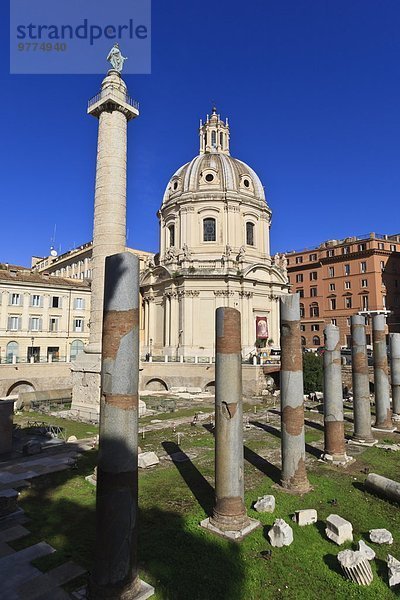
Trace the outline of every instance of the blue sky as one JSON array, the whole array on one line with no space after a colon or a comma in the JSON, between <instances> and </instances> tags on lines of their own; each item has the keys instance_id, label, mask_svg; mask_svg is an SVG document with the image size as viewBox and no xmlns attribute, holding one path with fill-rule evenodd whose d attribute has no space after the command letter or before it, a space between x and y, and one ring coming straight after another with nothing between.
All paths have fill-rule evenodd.
<instances>
[{"instance_id":1,"label":"blue sky","mask_svg":"<svg viewBox=\"0 0 400 600\"><path fill-rule=\"evenodd\" d=\"M273 214L271 253L311 246L323 240L374 231L381 233L399 233L400 163L400 3L396 0L249 0L244 4L234 0L205 3L198 0L152 0L152 75L126 75L129 93L141 103L141 117L129 124L128 185L128 245L156 252L158 245L158 222L156 216L166 184L175 170L198 153L198 123L215 101L222 117L229 116L231 128L231 153L252 166L262 179ZM100 75L54 76L8 75L8 16L4 2L1 8L1 76L2 108L0 162L1 184L0 262L29 265L31 255L47 255L56 224L56 246L62 252L91 239L97 129L97 120L86 115L87 100L100 89Z\"/></svg>"}]
</instances>

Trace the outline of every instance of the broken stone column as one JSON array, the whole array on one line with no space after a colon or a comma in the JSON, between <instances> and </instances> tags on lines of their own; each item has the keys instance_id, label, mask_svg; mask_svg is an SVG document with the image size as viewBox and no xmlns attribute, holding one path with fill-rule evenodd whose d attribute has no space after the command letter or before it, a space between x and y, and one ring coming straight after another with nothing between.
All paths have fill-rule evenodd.
<instances>
[{"instance_id":1,"label":"broken stone column","mask_svg":"<svg viewBox=\"0 0 400 600\"><path fill-rule=\"evenodd\" d=\"M304 400L303 391L303 373L300 328L300 311L299 294L288 294L280 298L281 359L281 447L282 463L281 486L292 493L305 493L311 489L306 473L305 462Z\"/></svg>"},{"instance_id":2,"label":"broken stone column","mask_svg":"<svg viewBox=\"0 0 400 600\"><path fill-rule=\"evenodd\" d=\"M400 333L390 334L390 345L391 367L391 373L393 413L392 417L394 421L400 421Z\"/></svg>"},{"instance_id":3,"label":"broken stone column","mask_svg":"<svg viewBox=\"0 0 400 600\"><path fill-rule=\"evenodd\" d=\"M358 551L349 550L345 550L338 553L338 560L344 573L346 578L360 585L370 585L373 580L373 576L371 566L366 556L362 553Z\"/></svg>"},{"instance_id":4,"label":"broken stone column","mask_svg":"<svg viewBox=\"0 0 400 600\"><path fill-rule=\"evenodd\" d=\"M95 599L120 599L148 598L155 590L140 580L138 576L137 545L138 510L138 387L139 365L139 259L130 253L120 253L107 258L105 267L104 309L102 347L102 388L100 412L99 453L97 475L96 521L96 544L95 563L90 585L90 598Z\"/></svg>"},{"instance_id":5,"label":"broken stone column","mask_svg":"<svg viewBox=\"0 0 400 600\"><path fill-rule=\"evenodd\" d=\"M344 423L343 408L342 377L340 347L340 332L339 328L333 325L327 325L324 330L325 346L325 350L323 356L324 378L324 459L340 463L345 463L349 460L345 450Z\"/></svg>"},{"instance_id":6,"label":"broken stone column","mask_svg":"<svg viewBox=\"0 0 400 600\"><path fill-rule=\"evenodd\" d=\"M242 382L241 347L241 323L240 312L233 308L221 307L216 310L216 354L215 377L215 490L216 500L212 517L201 522L202 526L216 533L232 539L240 539L259 525L259 522L248 517L244 503L244 483L243 472L244 468L243 437Z\"/></svg>"},{"instance_id":7,"label":"broken stone column","mask_svg":"<svg viewBox=\"0 0 400 600\"><path fill-rule=\"evenodd\" d=\"M392 417L390 405L390 391L388 373L388 367L386 341L385 326L385 315L381 314L377 314L372 317L373 345L374 367L374 381L375 401L376 417L375 428L385 430L393 430Z\"/></svg>"},{"instance_id":8,"label":"broken stone column","mask_svg":"<svg viewBox=\"0 0 400 600\"><path fill-rule=\"evenodd\" d=\"M365 484L366 489L376 494L400 503L400 483L385 477L379 475L374 473L370 473L367 477Z\"/></svg>"},{"instance_id":9,"label":"broken stone column","mask_svg":"<svg viewBox=\"0 0 400 600\"><path fill-rule=\"evenodd\" d=\"M354 432L352 439L358 443L363 444L372 444L376 443L372 435L370 401L369 380L365 325L365 318L360 315L352 315L351 320L352 348L352 370L353 392Z\"/></svg>"}]
</instances>

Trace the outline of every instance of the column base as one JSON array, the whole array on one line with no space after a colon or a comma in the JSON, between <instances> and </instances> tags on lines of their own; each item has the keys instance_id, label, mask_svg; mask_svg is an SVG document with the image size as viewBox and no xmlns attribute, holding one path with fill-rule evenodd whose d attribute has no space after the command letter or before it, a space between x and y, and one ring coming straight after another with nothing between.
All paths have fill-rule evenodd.
<instances>
[{"instance_id":1,"label":"column base","mask_svg":"<svg viewBox=\"0 0 400 600\"><path fill-rule=\"evenodd\" d=\"M387 427L372 426L372 430L374 431L381 432L387 432L385 433L391 432L395 432L397 429L397 427Z\"/></svg>"},{"instance_id":2,"label":"column base","mask_svg":"<svg viewBox=\"0 0 400 600\"><path fill-rule=\"evenodd\" d=\"M392 416L392 421L397 422L399 422L400 420L400 414L393 413Z\"/></svg>"},{"instance_id":3,"label":"column base","mask_svg":"<svg viewBox=\"0 0 400 600\"><path fill-rule=\"evenodd\" d=\"M243 524L242 529L234 529L234 521L232 524L232 529L225 529L225 527L229 527L228 525L224 524L222 528L218 527L218 524L211 518L207 518L201 521L199 525L203 528L215 534L230 540L236 541L240 541L254 530L262 524L257 519L248 518L247 524Z\"/></svg>"},{"instance_id":4,"label":"column base","mask_svg":"<svg viewBox=\"0 0 400 600\"><path fill-rule=\"evenodd\" d=\"M273 487L289 494L296 495L303 495L314 490L313 486L307 481L301 484L296 484L294 485L287 481L283 481L279 484L274 484Z\"/></svg>"},{"instance_id":5,"label":"column base","mask_svg":"<svg viewBox=\"0 0 400 600\"><path fill-rule=\"evenodd\" d=\"M102 599L105 600L145 600L154 595L155 591L154 587L139 579L139 589L135 584L135 590L133 591L128 589L123 591L117 591L114 595L113 591L109 594L107 590L96 589L91 592L89 586L86 590L86 596L83 597L87 599L98 600Z\"/></svg>"},{"instance_id":6,"label":"column base","mask_svg":"<svg viewBox=\"0 0 400 600\"><path fill-rule=\"evenodd\" d=\"M326 452L321 455L321 456L320 460L332 464L336 466L346 466L351 462L355 459L354 458L349 456L346 454L330 454Z\"/></svg>"},{"instance_id":7,"label":"column base","mask_svg":"<svg viewBox=\"0 0 400 600\"><path fill-rule=\"evenodd\" d=\"M362 446L371 447L375 446L378 442L379 441L372 438L366 438L354 437L349 440L346 442L350 445Z\"/></svg>"}]
</instances>

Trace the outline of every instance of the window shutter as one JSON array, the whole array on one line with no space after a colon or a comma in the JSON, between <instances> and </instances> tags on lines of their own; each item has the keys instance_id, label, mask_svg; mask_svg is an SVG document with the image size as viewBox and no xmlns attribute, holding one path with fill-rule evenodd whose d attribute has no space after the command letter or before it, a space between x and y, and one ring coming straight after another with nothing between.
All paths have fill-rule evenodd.
<instances>
[{"instance_id":1,"label":"window shutter","mask_svg":"<svg viewBox=\"0 0 400 600\"><path fill-rule=\"evenodd\" d=\"M8 330L11 330L12 321L11 317L8 317Z\"/></svg>"},{"instance_id":2,"label":"window shutter","mask_svg":"<svg viewBox=\"0 0 400 600\"><path fill-rule=\"evenodd\" d=\"M75 298L74 301L73 307L75 311L77 308L77 304L78 304L77 300L79 299Z\"/></svg>"},{"instance_id":3,"label":"window shutter","mask_svg":"<svg viewBox=\"0 0 400 600\"><path fill-rule=\"evenodd\" d=\"M29 318L29 330L32 331L33 324L33 320L30 316Z\"/></svg>"},{"instance_id":4,"label":"window shutter","mask_svg":"<svg viewBox=\"0 0 400 600\"><path fill-rule=\"evenodd\" d=\"M43 296L40 296L39 299L39 307L41 307L42 309L43 305Z\"/></svg>"},{"instance_id":5,"label":"window shutter","mask_svg":"<svg viewBox=\"0 0 400 600\"><path fill-rule=\"evenodd\" d=\"M42 323L43 319L41 317L39 320L39 328L38 326L39 331L42 331Z\"/></svg>"},{"instance_id":6,"label":"window shutter","mask_svg":"<svg viewBox=\"0 0 400 600\"><path fill-rule=\"evenodd\" d=\"M22 326L22 318L20 317L18 317L18 328L17 326L18 331L21 330Z\"/></svg>"},{"instance_id":7,"label":"window shutter","mask_svg":"<svg viewBox=\"0 0 400 600\"><path fill-rule=\"evenodd\" d=\"M12 303L12 294L10 291L9 296L9 305L13 304Z\"/></svg>"},{"instance_id":8,"label":"window shutter","mask_svg":"<svg viewBox=\"0 0 400 600\"><path fill-rule=\"evenodd\" d=\"M58 308L62 308L62 301L63 299L61 295L59 298L59 304Z\"/></svg>"},{"instance_id":9,"label":"window shutter","mask_svg":"<svg viewBox=\"0 0 400 600\"><path fill-rule=\"evenodd\" d=\"M86 309L85 308L85 299L82 299L82 310Z\"/></svg>"}]
</instances>

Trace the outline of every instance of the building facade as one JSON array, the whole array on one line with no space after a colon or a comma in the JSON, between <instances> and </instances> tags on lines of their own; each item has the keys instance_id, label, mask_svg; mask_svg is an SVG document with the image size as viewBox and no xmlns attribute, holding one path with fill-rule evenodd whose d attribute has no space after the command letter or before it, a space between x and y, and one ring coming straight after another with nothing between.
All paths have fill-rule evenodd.
<instances>
[{"instance_id":1,"label":"building facade","mask_svg":"<svg viewBox=\"0 0 400 600\"><path fill-rule=\"evenodd\" d=\"M304 347L315 349L324 344L323 331L325 324L332 323L340 328L340 346L348 347L350 343L350 318L353 314L361 313L368 317L377 312L386 312L388 332L400 332L400 235L383 235L372 233L367 235L349 237L342 240L329 240L314 248L287 253L288 274L292 292L300 293L302 341ZM370 321L367 317L367 344L372 344Z\"/></svg>"},{"instance_id":2,"label":"building facade","mask_svg":"<svg viewBox=\"0 0 400 600\"><path fill-rule=\"evenodd\" d=\"M177 356L214 356L215 310L221 306L230 306L240 310L242 318L242 344L244 357L249 356L258 345L279 344L279 296L288 292L288 282L284 257L270 258L270 237L271 211L266 201L264 189L258 176L248 165L230 155L230 134L228 122L221 120L214 108L212 114L200 128L200 151L198 156L178 169L168 183L158 215L160 223L160 249L155 261L142 273L141 288L143 303L144 350L150 354Z\"/></svg>"},{"instance_id":3,"label":"building facade","mask_svg":"<svg viewBox=\"0 0 400 600\"><path fill-rule=\"evenodd\" d=\"M0 362L4 363L73 361L81 351L89 336L90 286L84 281L52 277L32 272L28 269L4 265L0 270Z\"/></svg>"}]
</instances>

